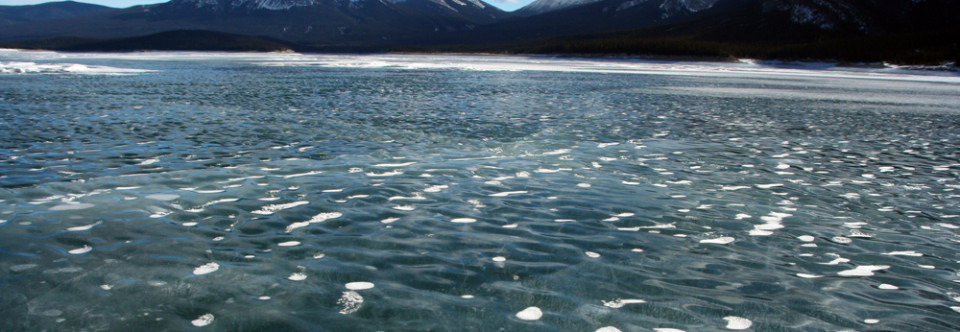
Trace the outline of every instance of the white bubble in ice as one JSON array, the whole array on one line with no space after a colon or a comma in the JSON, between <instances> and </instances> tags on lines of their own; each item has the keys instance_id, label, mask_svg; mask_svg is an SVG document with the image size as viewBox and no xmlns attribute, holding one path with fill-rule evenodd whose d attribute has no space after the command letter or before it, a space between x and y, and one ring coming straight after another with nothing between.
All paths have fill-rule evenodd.
<instances>
[{"instance_id":1,"label":"white bubble in ice","mask_svg":"<svg viewBox=\"0 0 960 332\"><path fill-rule=\"evenodd\" d=\"M876 324L880 322L878 319L864 319L864 323L869 324Z\"/></svg>"},{"instance_id":2,"label":"white bubble in ice","mask_svg":"<svg viewBox=\"0 0 960 332\"><path fill-rule=\"evenodd\" d=\"M531 306L517 313L516 317L522 320L531 321L539 320L543 314L539 308Z\"/></svg>"},{"instance_id":3,"label":"white bubble in ice","mask_svg":"<svg viewBox=\"0 0 960 332\"><path fill-rule=\"evenodd\" d=\"M393 206L392 208L397 210L406 211L411 211L415 209L417 207L410 205L399 205L397 206Z\"/></svg>"},{"instance_id":4,"label":"white bubble in ice","mask_svg":"<svg viewBox=\"0 0 960 332\"><path fill-rule=\"evenodd\" d=\"M353 313L360 309L364 300L362 296L358 293L354 291L347 291L342 293L342 295L340 299L336 303L344 307L338 312L345 315Z\"/></svg>"},{"instance_id":5,"label":"white bubble in ice","mask_svg":"<svg viewBox=\"0 0 960 332\"><path fill-rule=\"evenodd\" d=\"M881 284L877 286L879 289L890 290L897 290L900 288L896 286L889 284Z\"/></svg>"},{"instance_id":6,"label":"white bubble in ice","mask_svg":"<svg viewBox=\"0 0 960 332\"><path fill-rule=\"evenodd\" d=\"M474 295L466 294L459 296L463 299L473 299L475 298Z\"/></svg>"},{"instance_id":7,"label":"white bubble in ice","mask_svg":"<svg viewBox=\"0 0 960 332\"><path fill-rule=\"evenodd\" d=\"M145 198L162 201L171 201L176 199L180 197L179 195L175 194L151 194L146 196L145 197Z\"/></svg>"},{"instance_id":8,"label":"white bubble in ice","mask_svg":"<svg viewBox=\"0 0 960 332\"><path fill-rule=\"evenodd\" d=\"M370 282L366 282L360 281L358 282L352 282L345 284L345 288L349 290L365 290L374 288L376 286L372 283Z\"/></svg>"},{"instance_id":9,"label":"white bubble in ice","mask_svg":"<svg viewBox=\"0 0 960 332\"><path fill-rule=\"evenodd\" d=\"M846 237L840 236L836 236L830 239L835 243L844 244L848 244L852 242L852 239Z\"/></svg>"},{"instance_id":10,"label":"white bubble in ice","mask_svg":"<svg viewBox=\"0 0 960 332\"><path fill-rule=\"evenodd\" d=\"M282 210L292 208L297 206L309 204L309 201L298 201L296 202L287 203L281 204L277 204L267 205L258 210L251 211L251 213L263 215L270 215Z\"/></svg>"},{"instance_id":11,"label":"white bubble in ice","mask_svg":"<svg viewBox=\"0 0 960 332\"><path fill-rule=\"evenodd\" d=\"M398 221L401 218L394 217L390 217L392 218L387 218L380 221L381 223L388 224Z\"/></svg>"},{"instance_id":12,"label":"white bubble in ice","mask_svg":"<svg viewBox=\"0 0 960 332\"><path fill-rule=\"evenodd\" d=\"M727 316L722 319L727 320L727 324L725 328L732 330L744 330L751 327L753 323L748 319L740 317L734 316Z\"/></svg>"},{"instance_id":13,"label":"white bubble in ice","mask_svg":"<svg viewBox=\"0 0 960 332\"><path fill-rule=\"evenodd\" d=\"M35 268L39 265L35 264L21 264L19 265L15 265L10 267L9 269L13 272L20 272Z\"/></svg>"},{"instance_id":14,"label":"white bubble in ice","mask_svg":"<svg viewBox=\"0 0 960 332\"><path fill-rule=\"evenodd\" d=\"M810 235L802 235L797 237L800 240L804 242L813 242L815 239L816 238Z\"/></svg>"},{"instance_id":15,"label":"white bubble in ice","mask_svg":"<svg viewBox=\"0 0 960 332\"><path fill-rule=\"evenodd\" d=\"M455 218L450 221L453 223L472 223L476 222L476 219L472 218Z\"/></svg>"},{"instance_id":16,"label":"white bubble in ice","mask_svg":"<svg viewBox=\"0 0 960 332\"><path fill-rule=\"evenodd\" d=\"M295 281L301 281L306 279L307 277L307 275L305 273L301 272L295 272L288 276L288 280Z\"/></svg>"},{"instance_id":17,"label":"white bubble in ice","mask_svg":"<svg viewBox=\"0 0 960 332\"><path fill-rule=\"evenodd\" d=\"M603 305L607 307L614 308L621 308L628 304L639 304L646 303L646 301L641 299L616 299L611 301L602 301Z\"/></svg>"},{"instance_id":18,"label":"white bubble in ice","mask_svg":"<svg viewBox=\"0 0 960 332\"><path fill-rule=\"evenodd\" d=\"M215 262L211 262L200 266L194 269L193 272L194 275L203 275L211 273L217 271L219 268L219 264Z\"/></svg>"},{"instance_id":19,"label":"white bubble in ice","mask_svg":"<svg viewBox=\"0 0 960 332\"><path fill-rule=\"evenodd\" d=\"M812 274L802 273L798 273L796 274L798 277L810 279L815 278L819 278L824 276L820 275Z\"/></svg>"},{"instance_id":20,"label":"white bubble in ice","mask_svg":"<svg viewBox=\"0 0 960 332\"><path fill-rule=\"evenodd\" d=\"M883 254L886 255L895 256L899 255L900 256L921 257L923 256L923 254L915 251L892 251L894 252L890 252Z\"/></svg>"},{"instance_id":21,"label":"white bubble in ice","mask_svg":"<svg viewBox=\"0 0 960 332\"><path fill-rule=\"evenodd\" d=\"M588 257L593 258L598 258L602 256L598 253L590 251L586 251L585 253Z\"/></svg>"},{"instance_id":22,"label":"white bubble in ice","mask_svg":"<svg viewBox=\"0 0 960 332\"><path fill-rule=\"evenodd\" d=\"M505 262L506 260L507 259L503 256L497 256L492 258L492 260L496 262Z\"/></svg>"},{"instance_id":23,"label":"white bubble in ice","mask_svg":"<svg viewBox=\"0 0 960 332\"><path fill-rule=\"evenodd\" d=\"M191 321L191 324L195 326L200 327L206 326L210 324L215 320L214 315L208 313L203 315L202 315L196 319Z\"/></svg>"},{"instance_id":24,"label":"white bubble in ice","mask_svg":"<svg viewBox=\"0 0 960 332\"><path fill-rule=\"evenodd\" d=\"M86 253L91 252L93 248L88 245L84 245L83 247L74 249L68 251L68 253L75 255L85 254Z\"/></svg>"},{"instance_id":25,"label":"white bubble in ice","mask_svg":"<svg viewBox=\"0 0 960 332\"><path fill-rule=\"evenodd\" d=\"M94 204L84 203L76 203L72 202L65 204L57 205L50 208L50 210L57 211L77 210L90 208L95 206Z\"/></svg>"},{"instance_id":26,"label":"white bubble in ice","mask_svg":"<svg viewBox=\"0 0 960 332\"><path fill-rule=\"evenodd\" d=\"M283 247L299 246L302 243L298 241L287 241L285 242L278 243L278 246Z\"/></svg>"},{"instance_id":27,"label":"white bubble in ice","mask_svg":"<svg viewBox=\"0 0 960 332\"><path fill-rule=\"evenodd\" d=\"M846 270L838 272L838 276L851 277L866 276L870 276L874 275L873 271L885 270L891 267L887 265L864 265L862 266L858 266L854 269Z\"/></svg>"},{"instance_id":28,"label":"white bubble in ice","mask_svg":"<svg viewBox=\"0 0 960 332\"><path fill-rule=\"evenodd\" d=\"M621 330L615 327L611 326L604 326L606 327L602 327L596 330L596 332L622 332Z\"/></svg>"},{"instance_id":29,"label":"white bubble in ice","mask_svg":"<svg viewBox=\"0 0 960 332\"><path fill-rule=\"evenodd\" d=\"M98 221L94 223L87 225L71 227L67 228L67 231L76 232L89 230L98 225L102 223L102 221Z\"/></svg>"},{"instance_id":30,"label":"white bubble in ice","mask_svg":"<svg viewBox=\"0 0 960 332\"><path fill-rule=\"evenodd\" d=\"M716 244L725 245L731 243L735 241L735 238L731 237L719 237L721 238L710 239L706 239L699 241L699 243L708 244Z\"/></svg>"}]
</instances>

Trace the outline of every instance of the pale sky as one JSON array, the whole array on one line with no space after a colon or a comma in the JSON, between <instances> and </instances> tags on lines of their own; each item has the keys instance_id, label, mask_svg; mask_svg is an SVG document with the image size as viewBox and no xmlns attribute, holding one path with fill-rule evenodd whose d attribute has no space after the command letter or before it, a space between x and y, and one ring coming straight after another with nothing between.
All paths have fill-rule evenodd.
<instances>
[{"instance_id":1,"label":"pale sky","mask_svg":"<svg viewBox=\"0 0 960 332\"><path fill-rule=\"evenodd\" d=\"M78 0L73 0L75 1L96 4L118 8L124 8L136 5L160 3L165 2L169 0ZM534 0L482 0L485 2L507 11L513 11L533 1ZM0 0L0 5L24 5L37 4L47 2L51 2L51 0Z\"/></svg>"}]
</instances>

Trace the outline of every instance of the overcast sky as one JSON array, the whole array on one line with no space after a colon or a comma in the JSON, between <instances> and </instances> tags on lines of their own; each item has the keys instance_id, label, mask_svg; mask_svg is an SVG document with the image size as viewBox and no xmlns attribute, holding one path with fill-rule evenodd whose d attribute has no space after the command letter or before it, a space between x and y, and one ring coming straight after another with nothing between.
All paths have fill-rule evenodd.
<instances>
[{"instance_id":1,"label":"overcast sky","mask_svg":"<svg viewBox=\"0 0 960 332\"><path fill-rule=\"evenodd\" d=\"M79 0L79 2L98 4L111 7L120 8L130 7L135 5L159 3L169 1L167 0ZM504 10L511 11L515 10L533 1L534 0L482 0ZM25 5L42 3L52 1L50 0L0 0L0 5Z\"/></svg>"}]
</instances>

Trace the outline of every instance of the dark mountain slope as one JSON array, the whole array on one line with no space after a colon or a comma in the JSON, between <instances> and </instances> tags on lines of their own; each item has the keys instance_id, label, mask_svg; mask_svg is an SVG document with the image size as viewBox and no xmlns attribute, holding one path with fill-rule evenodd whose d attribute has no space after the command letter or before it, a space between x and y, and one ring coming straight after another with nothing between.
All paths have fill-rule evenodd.
<instances>
[{"instance_id":1,"label":"dark mountain slope","mask_svg":"<svg viewBox=\"0 0 960 332\"><path fill-rule=\"evenodd\" d=\"M35 5L21 6L0 6L0 27L25 23L38 22L82 16L116 10L116 9L108 7L70 1L64 1L62 2L53 2Z\"/></svg>"}]
</instances>

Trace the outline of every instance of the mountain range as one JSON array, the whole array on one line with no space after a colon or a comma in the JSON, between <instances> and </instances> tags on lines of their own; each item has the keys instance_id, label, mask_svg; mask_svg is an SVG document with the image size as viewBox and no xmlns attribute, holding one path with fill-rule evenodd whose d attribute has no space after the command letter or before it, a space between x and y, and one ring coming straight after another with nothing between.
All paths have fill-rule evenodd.
<instances>
[{"instance_id":1,"label":"mountain range","mask_svg":"<svg viewBox=\"0 0 960 332\"><path fill-rule=\"evenodd\" d=\"M332 51L449 51L679 55L721 57L763 57L935 63L959 59L960 24L955 23L960 1L952 0L538 0L515 12L504 12L480 0L172 0L165 3L116 9L67 1L30 6L0 6L0 46L80 50L194 49Z\"/></svg>"}]
</instances>

